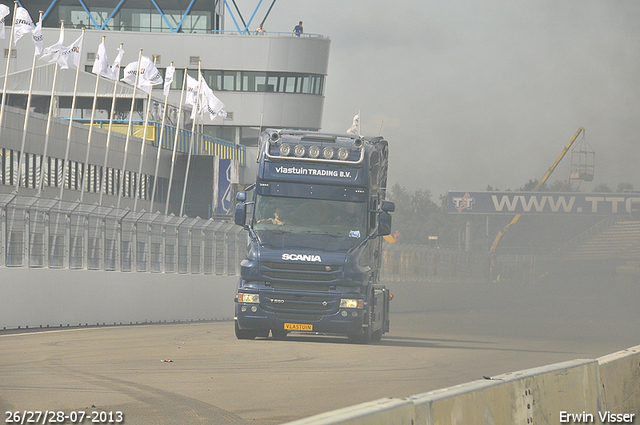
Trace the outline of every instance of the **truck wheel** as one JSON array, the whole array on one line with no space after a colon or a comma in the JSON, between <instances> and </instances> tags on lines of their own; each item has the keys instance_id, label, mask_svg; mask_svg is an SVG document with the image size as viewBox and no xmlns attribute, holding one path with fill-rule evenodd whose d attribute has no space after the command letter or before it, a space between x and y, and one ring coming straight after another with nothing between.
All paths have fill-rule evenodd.
<instances>
[{"instance_id":1,"label":"truck wheel","mask_svg":"<svg viewBox=\"0 0 640 425\"><path fill-rule=\"evenodd\" d=\"M286 337L288 333L288 331L283 329L277 329L273 328L275 329L271 329L271 334L273 339L279 340L283 340L287 338Z\"/></svg>"},{"instance_id":2,"label":"truck wheel","mask_svg":"<svg viewBox=\"0 0 640 425\"><path fill-rule=\"evenodd\" d=\"M350 341L356 343L363 344L367 344L374 338L371 332L373 320L373 291L368 302L364 320L368 325L368 326L348 335Z\"/></svg>"},{"instance_id":3,"label":"truck wheel","mask_svg":"<svg viewBox=\"0 0 640 425\"><path fill-rule=\"evenodd\" d=\"M380 330L374 331L371 335L371 341L373 342L377 342L381 341L382 335L382 329L378 329Z\"/></svg>"},{"instance_id":4,"label":"truck wheel","mask_svg":"<svg viewBox=\"0 0 640 425\"><path fill-rule=\"evenodd\" d=\"M235 334L238 340L239 339L243 339L254 340L257 335L258 331L253 329L240 329L238 325L237 321L235 321Z\"/></svg>"}]
</instances>

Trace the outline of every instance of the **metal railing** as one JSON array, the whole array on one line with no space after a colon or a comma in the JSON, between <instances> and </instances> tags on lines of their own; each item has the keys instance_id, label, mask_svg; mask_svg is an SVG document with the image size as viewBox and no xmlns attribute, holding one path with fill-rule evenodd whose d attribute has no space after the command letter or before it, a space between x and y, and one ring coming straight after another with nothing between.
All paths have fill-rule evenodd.
<instances>
[{"instance_id":1,"label":"metal railing","mask_svg":"<svg viewBox=\"0 0 640 425\"><path fill-rule=\"evenodd\" d=\"M483 253L477 252L467 252L451 249L443 249L421 245L393 243L395 244L385 244L383 250L381 279L388 281L474 281L486 279L488 268L487 256Z\"/></svg>"},{"instance_id":2,"label":"metal railing","mask_svg":"<svg viewBox=\"0 0 640 425\"><path fill-rule=\"evenodd\" d=\"M167 216L157 213L135 212L124 209L24 196L14 194L0 195L0 266L78 269L134 272L236 275L246 249L246 234L242 228L223 218L206 220L197 218Z\"/></svg>"},{"instance_id":3,"label":"metal railing","mask_svg":"<svg viewBox=\"0 0 640 425\"><path fill-rule=\"evenodd\" d=\"M556 257L565 257L579 246L592 239L597 235L620 220L619 218L611 217L606 217L582 233L568 241L568 242L546 255L551 258Z\"/></svg>"},{"instance_id":4,"label":"metal railing","mask_svg":"<svg viewBox=\"0 0 640 425\"><path fill-rule=\"evenodd\" d=\"M138 212L124 209L19 195L14 193L0 195L0 267L58 268L131 272L237 275L246 251L247 237L245 230L234 224L227 216L208 219L169 216L158 213ZM386 244L383 251L381 279L389 281L436 281L481 279L486 271L486 256L478 253L396 243Z\"/></svg>"},{"instance_id":5,"label":"metal railing","mask_svg":"<svg viewBox=\"0 0 640 425\"><path fill-rule=\"evenodd\" d=\"M193 138L195 142L190 152L195 155L216 155L223 159L233 159L238 160L241 166L246 166L246 147L242 145L237 145L232 142L210 136L202 133L196 132ZM150 121L146 133L146 140L150 141L154 146L159 146L164 149L172 150L176 137L176 132L178 132L177 144L176 151L182 153L189 153L192 136L191 131L184 129L178 129L174 126L164 125L164 132L162 132L162 124L154 121ZM142 138L145 136L145 130L144 121L134 120L130 130L130 135L135 137ZM112 130L118 133L126 134L129 130L128 121L113 121ZM94 120L94 126L102 129L107 130L109 125L109 120ZM75 119L76 122L88 124L91 120L81 119ZM162 133L162 140L159 139Z\"/></svg>"}]
</instances>

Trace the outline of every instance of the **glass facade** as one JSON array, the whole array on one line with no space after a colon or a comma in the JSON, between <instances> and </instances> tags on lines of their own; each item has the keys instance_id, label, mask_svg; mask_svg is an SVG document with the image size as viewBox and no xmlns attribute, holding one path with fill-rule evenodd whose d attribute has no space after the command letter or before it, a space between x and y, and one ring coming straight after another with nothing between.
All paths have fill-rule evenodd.
<instances>
[{"instance_id":1,"label":"glass facade","mask_svg":"<svg viewBox=\"0 0 640 425\"><path fill-rule=\"evenodd\" d=\"M208 86L215 91L263 92L322 95L324 88L324 76L319 74L280 72L245 71L227 70L211 70L205 69L201 71ZM177 90L181 89L184 76L184 69L176 69L171 89ZM195 79L197 75L196 69L189 69L187 73ZM164 76L166 68L159 69Z\"/></svg>"},{"instance_id":2,"label":"glass facade","mask_svg":"<svg viewBox=\"0 0 640 425\"><path fill-rule=\"evenodd\" d=\"M37 20L39 10L45 11L44 22L44 27L59 27L60 21L64 19L66 27L127 31L158 32L209 33L221 30L224 22L224 0L194 0L193 2L184 0L129 0L125 1L113 0L96 1L62 0L55 1L49 0L22 0L21 5L28 9L33 19Z\"/></svg>"}]
</instances>

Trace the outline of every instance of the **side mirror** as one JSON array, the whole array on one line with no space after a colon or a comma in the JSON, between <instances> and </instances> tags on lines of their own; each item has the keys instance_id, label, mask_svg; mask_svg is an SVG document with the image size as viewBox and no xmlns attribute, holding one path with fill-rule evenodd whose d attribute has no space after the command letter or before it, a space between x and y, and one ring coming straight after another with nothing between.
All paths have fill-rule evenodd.
<instances>
[{"instance_id":1,"label":"side mirror","mask_svg":"<svg viewBox=\"0 0 640 425\"><path fill-rule=\"evenodd\" d=\"M382 205L381 206L381 210L387 212L394 212L395 210L395 206L394 202L388 201L383 201Z\"/></svg>"},{"instance_id":2,"label":"side mirror","mask_svg":"<svg viewBox=\"0 0 640 425\"><path fill-rule=\"evenodd\" d=\"M242 202L240 202L236 204L234 214L234 220L235 224L245 227L246 217L246 204ZM238 194L243 193L242 191Z\"/></svg>"},{"instance_id":3,"label":"side mirror","mask_svg":"<svg viewBox=\"0 0 640 425\"><path fill-rule=\"evenodd\" d=\"M385 236L391 234L391 227L392 219L391 215L387 212L383 212L378 215L378 236Z\"/></svg>"},{"instance_id":4,"label":"side mirror","mask_svg":"<svg viewBox=\"0 0 640 425\"><path fill-rule=\"evenodd\" d=\"M246 200L246 192L242 191L241 191L236 194L236 201L241 202L245 202Z\"/></svg>"}]
</instances>

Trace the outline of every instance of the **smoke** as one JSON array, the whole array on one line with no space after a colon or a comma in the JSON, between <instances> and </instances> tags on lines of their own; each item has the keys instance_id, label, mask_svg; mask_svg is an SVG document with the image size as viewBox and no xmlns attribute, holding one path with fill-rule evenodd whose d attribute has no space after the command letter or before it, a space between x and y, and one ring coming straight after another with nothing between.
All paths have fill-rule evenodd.
<instances>
[{"instance_id":1,"label":"smoke","mask_svg":"<svg viewBox=\"0 0 640 425\"><path fill-rule=\"evenodd\" d=\"M585 138L596 152L595 181L581 185L586 192L602 182L614 187L620 182L629 182L640 189L638 136L640 105L640 3L630 0L607 2L588 0L513 2L498 0L476 2L471 0L423 2L419 1L391 2L379 0L341 2L330 0L321 2L279 0L266 24L275 31L290 31L298 20L303 20L305 32L325 35L332 39L323 122L323 131L344 132L357 112L361 112L362 133L372 136L381 132L389 140L391 156L390 181L412 189L426 188L436 196L450 190L482 190L488 185L502 190L519 188L530 179L540 179L581 125L586 128ZM551 178L565 180L569 177L570 158L565 158Z\"/></svg>"}]
</instances>

